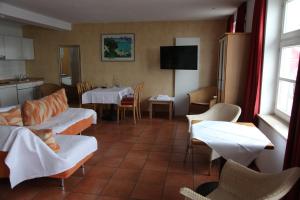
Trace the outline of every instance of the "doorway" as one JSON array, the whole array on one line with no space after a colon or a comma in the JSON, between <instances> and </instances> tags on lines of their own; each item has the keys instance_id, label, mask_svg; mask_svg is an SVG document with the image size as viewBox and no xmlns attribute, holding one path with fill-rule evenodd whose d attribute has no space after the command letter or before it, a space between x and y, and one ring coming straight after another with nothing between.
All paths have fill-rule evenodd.
<instances>
[{"instance_id":1,"label":"doorway","mask_svg":"<svg viewBox=\"0 0 300 200\"><path fill-rule=\"evenodd\" d=\"M77 93L76 84L81 81L81 72L80 51L80 46L78 45L70 45L66 46L59 46L59 81L61 86L65 88L69 103L74 104L78 102L78 97Z\"/></svg>"}]
</instances>

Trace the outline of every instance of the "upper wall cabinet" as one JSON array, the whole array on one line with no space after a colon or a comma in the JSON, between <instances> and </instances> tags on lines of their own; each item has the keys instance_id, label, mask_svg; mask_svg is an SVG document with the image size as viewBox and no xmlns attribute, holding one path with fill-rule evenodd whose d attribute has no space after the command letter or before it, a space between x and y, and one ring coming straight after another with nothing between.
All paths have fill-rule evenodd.
<instances>
[{"instance_id":1,"label":"upper wall cabinet","mask_svg":"<svg viewBox=\"0 0 300 200\"><path fill-rule=\"evenodd\" d=\"M5 50L5 59L8 60L21 60L22 58L22 38L18 37L10 36L4 36Z\"/></svg>"},{"instance_id":2,"label":"upper wall cabinet","mask_svg":"<svg viewBox=\"0 0 300 200\"><path fill-rule=\"evenodd\" d=\"M34 59L34 55L33 40L28 38L17 37L15 36L3 36L4 40L4 52L5 60L29 60Z\"/></svg>"},{"instance_id":3,"label":"upper wall cabinet","mask_svg":"<svg viewBox=\"0 0 300 200\"><path fill-rule=\"evenodd\" d=\"M22 46L23 58L26 60L33 60L34 58L34 52L33 43L33 39L26 38L22 38Z\"/></svg>"}]
</instances>

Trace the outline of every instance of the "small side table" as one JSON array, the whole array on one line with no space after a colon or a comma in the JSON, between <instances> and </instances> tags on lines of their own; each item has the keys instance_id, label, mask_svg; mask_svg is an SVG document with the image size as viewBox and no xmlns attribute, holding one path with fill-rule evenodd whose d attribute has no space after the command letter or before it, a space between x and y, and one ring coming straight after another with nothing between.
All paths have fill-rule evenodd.
<instances>
[{"instance_id":1,"label":"small side table","mask_svg":"<svg viewBox=\"0 0 300 200\"><path fill-rule=\"evenodd\" d=\"M159 100L155 98L157 97L151 97L149 100L149 118L152 119L153 107L152 105L155 104L168 105L169 109L169 120L172 120L173 110L174 97L170 97L170 100Z\"/></svg>"}]
</instances>

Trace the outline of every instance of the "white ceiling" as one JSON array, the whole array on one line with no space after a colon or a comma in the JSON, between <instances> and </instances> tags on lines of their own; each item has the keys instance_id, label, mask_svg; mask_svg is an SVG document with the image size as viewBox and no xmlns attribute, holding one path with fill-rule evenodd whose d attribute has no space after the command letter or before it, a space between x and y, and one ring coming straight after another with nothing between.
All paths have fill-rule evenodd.
<instances>
[{"instance_id":1,"label":"white ceiling","mask_svg":"<svg viewBox=\"0 0 300 200\"><path fill-rule=\"evenodd\" d=\"M233 13L238 6L246 0L0 0L0 2L4 2L17 7L69 22L73 23L86 22L117 22L140 21L154 21L177 20L190 20L209 19L222 18Z\"/></svg>"}]
</instances>

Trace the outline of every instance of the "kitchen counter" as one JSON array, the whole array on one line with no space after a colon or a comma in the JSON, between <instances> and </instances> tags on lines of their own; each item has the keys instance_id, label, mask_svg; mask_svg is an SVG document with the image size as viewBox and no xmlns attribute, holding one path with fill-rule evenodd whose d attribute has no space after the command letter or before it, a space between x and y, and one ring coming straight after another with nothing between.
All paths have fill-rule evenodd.
<instances>
[{"instance_id":1,"label":"kitchen counter","mask_svg":"<svg viewBox=\"0 0 300 200\"><path fill-rule=\"evenodd\" d=\"M0 107L7 106L15 105L19 104L23 104L26 100L30 100L34 99L39 98L39 86L43 84L44 83L44 79L40 78L29 78L21 81L14 79L0 80Z\"/></svg>"},{"instance_id":2,"label":"kitchen counter","mask_svg":"<svg viewBox=\"0 0 300 200\"><path fill-rule=\"evenodd\" d=\"M42 78L29 78L22 80L12 79L0 80L0 86L8 86L20 84L27 83L35 82L40 81L44 81L44 79Z\"/></svg>"}]
</instances>

